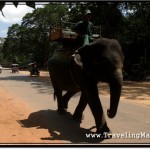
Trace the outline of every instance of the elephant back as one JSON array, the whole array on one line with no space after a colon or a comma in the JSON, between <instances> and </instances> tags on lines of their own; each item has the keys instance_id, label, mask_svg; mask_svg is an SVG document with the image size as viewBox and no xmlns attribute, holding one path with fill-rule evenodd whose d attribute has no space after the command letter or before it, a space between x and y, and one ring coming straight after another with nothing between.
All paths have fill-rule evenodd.
<instances>
[{"instance_id":1,"label":"elephant back","mask_svg":"<svg viewBox=\"0 0 150 150\"><path fill-rule=\"evenodd\" d=\"M67 51L69 50L60 49L58 51L57 49L51 57L50 57L48 61L49 65L53 65L51 64L56 65L60 65L61 66L68 67L69 64L71 59L71 52Z\"/></svg>"},{"instance_id":2,"label":"elephant back","mask_svg":"<svg viewBox=\"0 0 150 150\"><path fill-rule=\"evenodd\" d=\"M60 88L64 90L70 91L75 90L79 90L79 88L75 81L74 77L72 73L72 66L73 68L72 62L73 58L72 56L72 52L67 50L61 49L56 51L55 51L53 55L53 56L50 57L48 62L48 66L51 78L51 80L54 80L55 84L59 85Z\"/></svg>"}]
</instances>

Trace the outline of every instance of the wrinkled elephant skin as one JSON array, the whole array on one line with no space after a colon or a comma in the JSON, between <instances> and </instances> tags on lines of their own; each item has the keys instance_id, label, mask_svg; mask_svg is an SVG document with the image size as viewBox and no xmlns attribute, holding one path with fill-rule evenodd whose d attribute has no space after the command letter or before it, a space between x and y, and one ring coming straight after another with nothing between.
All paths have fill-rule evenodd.
<instances>
[{"instance_id":1,"label":"wrinkled elephant skin","mask_svg":"<svg viewBox=\"0 0 150 150\"><path fill-rule=\"evenodd\" d=\"M75 110L73 117L78 120L81 120L83 111L88 103L94 117L97 129L97 132L101 133L105 132L109 132L105 118L103 113L103 109L100 100L98 92L97 83L100 81L108 83L110 87L110 107L107 112L108 117L111 118L115 117L117 110L121 93L122 85L122 79L123 81L122 73L123 61L124 57L122 52L121 47L117 40L104 38L100 38L86 46L80 48L75 51L74 55L68 52L59 50L55 52L53 56L50 58L48 63L49 71L54 90L54 94L57 98L58 106L58 112L62 114L68 106L68 102L73 95L80 91L81 91L81 96L78 104ZM62 94L63 89L68 92L62 97Z\"/></svg>"}]
</instances>

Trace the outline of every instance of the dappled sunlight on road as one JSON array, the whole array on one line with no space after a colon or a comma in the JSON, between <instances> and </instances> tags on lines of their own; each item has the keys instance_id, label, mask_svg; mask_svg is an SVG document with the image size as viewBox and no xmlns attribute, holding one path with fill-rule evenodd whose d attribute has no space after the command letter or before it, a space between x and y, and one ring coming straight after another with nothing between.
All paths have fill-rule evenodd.
<instances>
[{"instance_id":1,"label":"dappled sunlight on road","mask_svg":"<svg viewBox=\"0 0 150 150\"><path fill-rule=\"evenodd\" d=\"M128 100L142 103L150 106L150 82L139 82L127 81L123 83L123 88L121 96L122 99L124 99ZM99 83L100 94L104 95L108 95L109 93L109 88L108 84L103 83Z\"/></svg>"},{"instance_id":2,"label":"dappled sunlight on road","mask_svg":"<svg viewBox=\"0 0 150 150\"><path fill-rule=\"evenodd\" d=\"M137 82L129 81L125 81L123 84L123 88L121 96L121 100L122 99L138 102L145 104L150 106L150 82ZM100 95L108 95L109 93L109 85L105 83L99 83L98 86ZM42 78L46 80L50 80L49 76L49 72L47 71L40 71L40 78ZM25 75L29 75L29 72L27 71L20 71L20 73Z\"/></svg>"}]
</instances>

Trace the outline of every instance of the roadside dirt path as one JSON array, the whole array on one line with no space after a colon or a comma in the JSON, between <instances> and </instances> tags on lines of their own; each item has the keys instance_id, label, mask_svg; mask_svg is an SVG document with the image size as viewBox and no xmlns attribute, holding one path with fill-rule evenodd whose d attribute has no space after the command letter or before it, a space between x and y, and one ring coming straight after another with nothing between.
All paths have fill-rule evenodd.
<instances>
[{"instance_id":1,"label":"roadside dirt path","mask_svg":"<svg viewBox=\"0 0 150 150\"><path fill-rule=\"evenodd\" d=\"M30 113L31 115L32 111L32 110L29 105L24 102L20 98L12 96L8 91L5 91L3 87L0 85L0 129L0 145L2 144L6 145L13 144L37 144L47 143L52 144L59 143L63 143L65 142L58 140L60 141L54 140L50 141L49 138L47 141L46 139L44 140L40 139L44 136L45 137L49 137L51 136L47 129L37 127L36 128L34 124L38 121L37 120L33 120L33 118L31 118L30 126L32 126L33 123L33 127L31 128L25 128L21 125L19 121L22 120L27 119Z\"/></svg>"},{"instance_id":2,"label":"roadside dirt path","mask_svg":"<svg viewBox=\"0 0 150 150\"><path fill-rule=\"evenodd\" d=\"M3 89L3 88L0 84L0 96L1 94L0 101L0 136L0 144L10 144L14 143L18 144L22 143L23 144L28 143L26 144L35 143L40 143L38 144L47 143L60 143L60 140L59 141L55 140L49 141L51 140L43 140L40 138L44 135L46 137L47 137L51 136L48 130L42 129L37 127L29 128L23 128L21 124L19 124L18 120L21 120L28 117L32 112L31 108L25 103L20 99L17 97L13 97ZM134 102L137 102L141 104L150 106L150 82L143 82L139 83L135 82L128 82L124 83L122 95L122 99ZM100 83L99 86L100 90L100 94L105 95L109 94L109 89L107 84ZM44 71L42 72L41 73L40 78L47 79L48 79L48 72ZM21 74L29 75L29 72L25 71L20 71ZM36 121L38 120L31 120L31 126ZM62 141L61 141L62 144L64 142Z\"/></svg>"},{"instance_id":3,"label":"roadside dirt path","mask_svg":"<svg viewBox=\"0 0 150 150\"><path fill-rule=\"evenodd\" d=\"M33 123L33 127L31 128L23 128L19 121L26 118L27 119L30 113L31 115L32 111L29 106L20 99L16 98L18 97L13 97L4 91L2 87L0 87L0 96L1 94L0 101L0 136L0 144L13 144L11 143L21 144L40 143L38 144L47 143L60 143L60 141L54 140L53 141L47 140L42 140L41 137L50 137L50 132L49 134L48 130L39 128L38 127L34 127L34 123L38 121L36 120L31 120L31 127Z\"/></svg>"}]
</instances>

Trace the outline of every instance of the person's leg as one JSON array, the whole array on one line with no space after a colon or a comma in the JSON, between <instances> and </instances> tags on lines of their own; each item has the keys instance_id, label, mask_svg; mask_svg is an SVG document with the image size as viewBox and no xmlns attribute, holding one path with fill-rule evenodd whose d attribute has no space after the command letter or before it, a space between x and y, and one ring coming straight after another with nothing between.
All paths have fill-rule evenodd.
<instances>
[{"instance_id":1,"label":"person's leg","mask_svg":"<svg viewBox=\"0 0 150 150\"><path fill-rule=\"evenodd\" d=\"M89 35L83 35L83 44L82 45L84 46L89 44Z\"/></svg>"}]
</instances>

